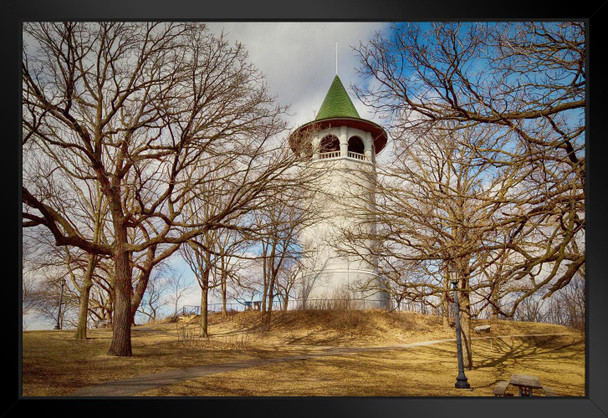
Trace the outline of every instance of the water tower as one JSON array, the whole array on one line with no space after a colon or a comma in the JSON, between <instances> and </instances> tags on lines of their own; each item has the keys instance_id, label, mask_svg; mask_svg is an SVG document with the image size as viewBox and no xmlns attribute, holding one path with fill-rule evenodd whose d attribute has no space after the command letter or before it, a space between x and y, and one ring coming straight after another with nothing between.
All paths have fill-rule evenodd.
<instances>
[{"instance_id":1,"label":"water tower","mask_svg":"<svg viewBox=\"0 0 608 418\"><path fill-rule=\"evenodd\" d=\"M308 202L315 215L315 221L303 231L301 241L303 252L303 297L307 307L325 306L332 301L347 299L351 308L384 308L388 306L388 293L381 291L381 279L378 274L377 261L369 254L373 242L365 237L375 231L373 218L362 219L359 215L366 212L364 208L374 208L376 155L381 152L387 142L387 135L384 129L376 123L361 118L337 74L314 120L299 127L288 137L291 150L311 158L307 169L321 173L317 180L318 193ZM354 241L345 239L345 231L356 232L358 239Z\"/></svg>"}]
</instances>

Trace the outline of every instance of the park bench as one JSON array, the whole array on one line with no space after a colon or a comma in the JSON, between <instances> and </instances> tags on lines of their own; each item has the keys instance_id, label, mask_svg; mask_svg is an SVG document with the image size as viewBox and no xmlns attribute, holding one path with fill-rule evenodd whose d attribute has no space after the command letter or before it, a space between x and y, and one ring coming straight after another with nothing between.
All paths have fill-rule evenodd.
<instances>
[{"instance_id":1,"label":"park bench","mask_svg":"<svg viewBox=\"0 0 608 418\"><path fill-rule=\"evenodd\" d=\"M480 334L483 333L490 333L491 329L491 325L482 325L474 328L474 330L475 332Z\"/></svg>"}]
</instances>

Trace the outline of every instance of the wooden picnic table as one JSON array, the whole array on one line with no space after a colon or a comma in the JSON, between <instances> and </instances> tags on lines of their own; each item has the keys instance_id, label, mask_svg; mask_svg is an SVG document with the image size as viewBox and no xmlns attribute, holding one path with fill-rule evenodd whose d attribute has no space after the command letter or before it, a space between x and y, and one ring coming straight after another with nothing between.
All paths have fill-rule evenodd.
<instances>
[{"instance_id":1,"label":"wooden picnic table","mask_svg":"<svg viewBox=\"0 0 608 418\"><path fill-rule=\"evenodd\" d=\"M509 383L510 384L518 387L519 391L519 396L529 397L533 396L533 389L544 389L538 377L529 375L520 375L516 374L511 376Z\"/></svg>"},{"instance_id":2,"label":"wooden picnic table","mask_svg":"<svg viewBox=\"0 0 608 418\"><path fill-rule=\"evenodd\" d=\"M541 384L539 378L535 376L525 375L512 375L509 381L501 381L496 384L493 390L494 395L498 397L513 396L513 394L506 392L510 384L519 388L519 396L525 397L529 397L533 396L533 389L542 389L544 396L550 396L554 397L557 396L555 391L551 388Z\"/></svg>"}]
</instances>

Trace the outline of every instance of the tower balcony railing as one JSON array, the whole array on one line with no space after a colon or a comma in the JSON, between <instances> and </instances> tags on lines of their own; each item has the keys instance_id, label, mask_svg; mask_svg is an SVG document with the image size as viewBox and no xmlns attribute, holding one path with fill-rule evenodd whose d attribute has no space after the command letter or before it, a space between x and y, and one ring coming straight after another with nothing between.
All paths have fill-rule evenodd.
<instances>
[{"instance_id":1,"label":"tower balcony railing","mask_svg":"<svg viewBox=\"0 0 608 418\"><path fill-rule=\"evenodd\" d=\"M337 159L345 157L356 160L360 161L371 162L370 156L363 154L359 153L350 151L348 151L346 155L342 155L341 151L330 151L328 152L322 152L318 153L318 160Z\"/></svg>"},{"instance_id":2,"label":"tower balcony railing","mask_svg":"<svg viewBox=\"0 0 608 418\"><path fill-rule=\"evenodd\" d=\"M341 151L333 151L329 152L323 152L319 154L319 158L322 159L328 159L339 158L341 153L339 152Z\"/></svg>"},{"instance_id":3,"label":"tower balcony railing","mask_svg":"<svg viewBox=\"0 0 608 418\"><path fill-rule=\"evenodd\" d=\"M348 151L347 157L363 161L369 161L369 159L366 155L354 152Z\"/></svg>"}]
</instances>

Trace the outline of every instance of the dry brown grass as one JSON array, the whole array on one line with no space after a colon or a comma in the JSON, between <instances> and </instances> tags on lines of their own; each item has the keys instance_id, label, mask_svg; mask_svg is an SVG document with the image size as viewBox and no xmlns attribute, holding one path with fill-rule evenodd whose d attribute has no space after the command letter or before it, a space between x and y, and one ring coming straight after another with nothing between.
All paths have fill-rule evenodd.
<instances>
[{"instance_id":1,"label":"dry brown grass","mask_svg":"<svg viewBox=\"0 0 608 418\"><path fill-rule=\"evenodd\" d=\"M179 368L307 353L320 353L329 347L342 346L352 347L387 346L454 337L454 330L442 328L440 318L412 313L346 311L308 311L274 312L272 329L263 331L259 312L234 313L226 319L215 313L210 316L210 339L192 338L178 342L178 326L173 323L138 326L133 329L133 358L106 356L111 337L110 330L91 330L87 341L74 341L70 331L35 331L23 333L23 396L64 396L83 386ZM233 371L185 381L178 385L161 387L141 395L147 396L463 396L490 396L497 381L507 380L511 374L535 374L545 384L554 388L559 395L584 396L584 336L579 334L574 336L494 339L475 340L473 344L476 369L465 372L474 390L460 391L453 389L456 375L455 343L443 343L431 346L385 351L375 351L337 356L323 356ZM499 321L492 324L491 336L572 332L564 327L545 324Z\"/></svg>"},{"instance_id":2,"label":"dry brown grass","mask_svg":"<svg viewBox=\"0 0 608 418\"><path fill-rule=\"evenodd\" d=\"M67 395L79 387L141 375L150 374L178 368L258 358L268 355L264 349L253 347L244 350L233 342L208 339L191 340L184 342L178 341L175 324L159 324L134 328L132 335L133 357L120 357L106 355L111 339L111 330L91 330L86 341L72 340L72 331L32 331L23 333L22 379L24 396L60 396Z\"/></svg>"},{"instance_id":3,"label":"dry brown grass","mask_svg":"<svg viewBox=\"0 0 608 418\"><path fill-rule=\"evenodd\" d=\"M421 397L438 396L493 396L493 387L501 380L508 380L512 374L531 374L539 377L543 384L555 389L558 396L584 396L584 343L580 336L510 338L491 340L479 340L474 342L474 369L465 372L473 390L459 390L454 388L457 371L455 345L451 343L389 351L367 352L337 356L326 356L234 371L185 381L177 385L162 387L140 394L144 396L373 396ZM510 386L509 393L515 394L515 390Z\"/></svg>"}]
</instances>

